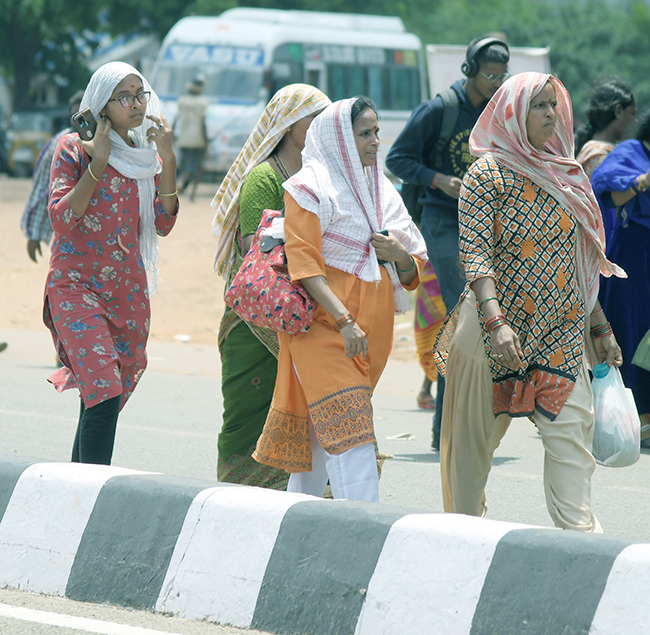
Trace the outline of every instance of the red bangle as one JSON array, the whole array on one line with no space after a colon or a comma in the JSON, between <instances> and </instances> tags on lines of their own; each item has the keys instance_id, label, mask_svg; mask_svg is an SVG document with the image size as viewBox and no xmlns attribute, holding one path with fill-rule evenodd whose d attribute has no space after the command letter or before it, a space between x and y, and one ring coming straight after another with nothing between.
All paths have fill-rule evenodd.
<instances>
[{"instance_id":1,"label":"red bangle","mask_svg":"<svg viewBox=\"0 0 650 635\"><path fill-rule=\"evenodd\" d=\"M485 325L487 329L494 321L501 320L501 319L505 320L505 316L502 314L497 314L485 320Z\"/></svg>"},{"instance_id":2,"label":"red bangle","mask_svg":"<svg viewBox=\"0 0 650 635\"><path fill-rule=\"evenodd\" d=\"M488 330L489 335L490 334L502 326L508 325L506 324L508 323L504 320L500 320L492 325L491 326Z\"/></svg>"},{"instance_id":3,"label":"red bangle","mask_svg":"<svg viewBox=\"0 0 650 635\"><path fill-rule=\"evenodd\" d=\"M599 334L598 335L592 334L592 339L597 339L613 334L613 332L610 328L609 331Z\"/></svg>"},{"instance_id":4,"label":"red bangle","mask_svg":"<svg viewBox=\"0 0 650 635\"><path fill-rule=\"evenodd\" d=\"M502 326L507 325L507 320L503 314L498 314L493 316L485 321L485 327L490 335L493 331Z\"/></svg>"},{"instance_id":5,"label":"red bangle","mask_svg":"<svg viewBox=\"0 0 650 635\"><path fill-rule=\"evenodd\" d=\"M590 329L591 335L593 339L597 339L614 333L609 322L605 322Z\"/></svg>"}]
</instances>

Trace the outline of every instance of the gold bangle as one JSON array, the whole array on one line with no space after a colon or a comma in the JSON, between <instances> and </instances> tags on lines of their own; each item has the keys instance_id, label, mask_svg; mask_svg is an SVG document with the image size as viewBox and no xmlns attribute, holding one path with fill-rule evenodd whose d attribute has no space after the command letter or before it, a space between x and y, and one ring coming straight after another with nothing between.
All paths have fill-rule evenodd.
<instances>
[{"instance_id":1,"label":"gold bangle","mask_svg":"<svg viewBox=\"0 0 650 635\"><path fill-rule=\"evenodd\" d=\"M172 197L177 195L178 193L177 189L176 191L173 192L168 194L164 194L159 191L158 192L158 196L161 197Z\"/></svg>"},{"instance_id":2,"label":"gold bangle","mask_svg":"<svg viewBox=\"0 0 650 635\"><path fill-rule=\"evenodd\" d=\"M348 313L338 320L334 325L334 329L339 332L346 326L355 322L355 319Z\"/></svg>"},{"instance_id":3,"label":"gold bangle","mask_svg":"<svg viewBox=\"0 0 650 635\"><path fill-rule=\"evenodd\" d=\"M97 178L94 174L91 169L90 164L88 164L87 170L92 178L97 182L101 181L100 180L100 178Z\"/></svg>"}]
</instances>

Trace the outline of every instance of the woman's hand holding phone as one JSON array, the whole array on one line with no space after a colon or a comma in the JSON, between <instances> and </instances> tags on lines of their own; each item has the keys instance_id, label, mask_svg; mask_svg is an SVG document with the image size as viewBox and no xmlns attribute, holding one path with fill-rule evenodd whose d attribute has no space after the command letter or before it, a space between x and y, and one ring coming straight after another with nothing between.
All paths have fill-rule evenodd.
<instances>
[{"instance_id":1,"label":"woman's hand holding phone","mask_svg":"<svg viewBox=\"0 0 650 635\"><path fill-rule=\"evenodd\" d=\"M410 258L408 252L403 246L397 238L386 230L383 230L372 234L371 239L371 243L375 249L380 265L384 262L396 262L402 260L408 260L410 263Z\"/></svg>"},{"instance_id":2,"label":"woman's hand holding phone","mask_svg":"<svg viewBox=\"0 0 650 635\"><path fill-rule=\"evenodd\" d=\"M97 120L97 129L90 140L80 140L79 143L91 158L87 169L80 175L81 177L68 195L71 210L77 218L82 218L85 214L92 196L107 166L112 144L108 135L111 129L111 122L106 119Z\"/></svg>"},{"instance_id":3,"label":"woman's hand holding phone","mask_svg":"<svg viewBox=\"0 0 650 635\"><path fill-rule=\"evenodd\" d=\"M93 172L99 177L106 167L111 150L112 144L109 135L111 128L111 121L105 118L96 119L97 127L92 139L88 141L80 141L81 145L90 156L92 160L92 166Z\"/></svg>"}]
</instances>

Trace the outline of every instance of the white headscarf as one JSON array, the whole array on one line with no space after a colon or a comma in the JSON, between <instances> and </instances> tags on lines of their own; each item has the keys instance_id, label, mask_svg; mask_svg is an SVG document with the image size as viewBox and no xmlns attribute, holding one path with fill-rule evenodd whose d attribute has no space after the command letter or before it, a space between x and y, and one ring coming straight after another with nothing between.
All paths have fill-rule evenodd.
<instances>
[{"instance_id":1,"label":"white headscarf","mask_svg":"<svg viewBox=\"0 0 650 635\"><path fill-rule=\"evenodd\" d=\"M379 151L374 166L363 168L359 154L351 121L351 108L356 98L338 101L326 108L312 123L307 131L305 147L302 153L302 169L284 183L284 187L301 207L317 215L320 221L322 234L322 254L326 264L354 275L364 281L380 282L381 272L371 239L372 233L388 228L411 254L426 257L426 248L422 236L410 217L397 190L384 174L382 157ZM394 263L386 263L395 296L395 313L400 314L409 310L411 306L397 274Z\"/></svg>"},{"instance_id":2,"label":"white headscarf","mask_svg":"<svg viewBox=\"0 0 650 635\"><path fill-rule=\"evenodd\" d=\"M158 266L158 238L155 225L155 211L154 207L155 189L154 176L161 172L161 166L154 143L147 140L146 131L154 125L152 121L145 118L140 126L129 131L129 135L136 147L129 147L115 130L109 131L112 147L108 163L125 177L137 180L139 203L139 235L140 251L147 276L149 295L153 295L157 288ZM132 66L123 62L112 62L103 65L93 74L84 93L79 110L89 108L96 119L106 105L117 85L128 75L135 75L143 82L143 90L151 92L145 115L161 116L160 102L147 80Z\"/></svg>"}]
</instances>

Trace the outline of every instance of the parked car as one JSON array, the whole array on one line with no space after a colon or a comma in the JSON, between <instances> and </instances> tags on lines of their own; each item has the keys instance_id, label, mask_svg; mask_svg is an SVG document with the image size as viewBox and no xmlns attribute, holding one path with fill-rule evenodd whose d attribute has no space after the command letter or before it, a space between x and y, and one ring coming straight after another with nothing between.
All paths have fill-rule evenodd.
<instances>
[{"instance_id":1,"label":"parked car","mask_svg":"<svg viewBox=\"0 0 650 635\"><path fill-rule=\"evenodd\" d=\"M7 160L10 173L14 176L21 177L30 177L42 148L56 132L67 125L68 117L67 110L56 109L45 111L28 111L16 112L11 115L5 141Z\"/></svg>"}]
</instances>

